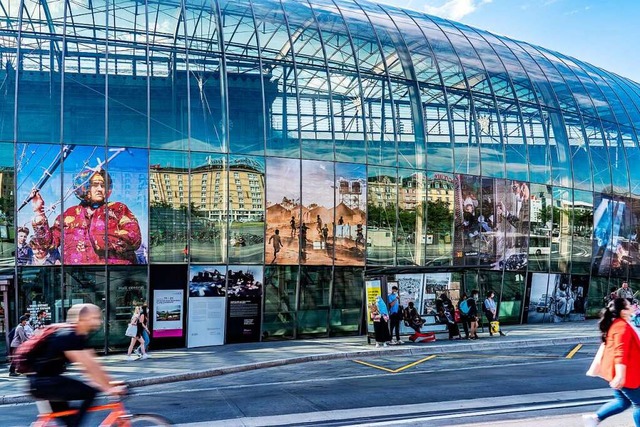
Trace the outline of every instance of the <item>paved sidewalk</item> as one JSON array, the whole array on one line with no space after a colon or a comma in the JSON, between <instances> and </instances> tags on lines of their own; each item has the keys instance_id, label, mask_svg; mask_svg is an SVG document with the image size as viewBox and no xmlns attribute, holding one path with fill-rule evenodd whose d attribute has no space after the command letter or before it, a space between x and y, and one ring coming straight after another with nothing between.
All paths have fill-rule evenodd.
<instances>
[{"instance_id":1,"label":"paved sidewalk","mask_svg":"<svg viewBox=\"0 0 640 427\"><path fill-rule=\"evenodd\" d=\"M152 358L128 362L124 353L101 357L101 362L115 379L127 381L133 387L210 377L232 373L277 366L314 361L366 357L392 352L421 355L448 352L477 351L506 348L514 348L595 343L599 341L596 321L590 320L585 322L539 325L528 325L506 326L507 337L489 337L487 332L481 333L478 341L459 341L439 340L446 335L439 334L437 342L420 344L409 343L380 349L368 344L365 336L263 342L188 349L163 350L151 353ZM9 377L6 365L0 376L0 404L18 403L31 401L26 392L26 380L21 377Z\"/></svg>"}]
</instances>

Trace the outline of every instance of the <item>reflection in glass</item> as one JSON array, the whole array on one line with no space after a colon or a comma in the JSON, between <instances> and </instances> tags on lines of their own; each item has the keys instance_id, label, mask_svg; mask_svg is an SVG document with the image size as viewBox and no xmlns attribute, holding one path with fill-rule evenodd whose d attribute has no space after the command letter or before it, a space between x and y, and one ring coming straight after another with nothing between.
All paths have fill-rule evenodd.
<instances>
[{"instance_id":1,"label":"reflection in glass","mask_svg":"<svg viewBox=\"0 0 640 427\"><path fill-rule=\"evenodd\" d=\"M426 199L426 176L424 172L400 169L398 179L400 185L398 199L398 224L397 247L397 261L399 265L421 265L425 257L424 253L425 243L422 238L424 234Z\"/></svg>"},{"instance_id":2,"label":"reflection in glass","mask_svg":"<svg viewBox=\"0 0 640 427\"><path fill-rule=\"evenodd\" d=\"M368 171L367 194L367 227L366 231L367 247L367 264L395 265L395 238L396 228L398 188L396 174L396 169L369 166Z\"/></svg>"},{"instance_id":3,"label":"reflection in glass","mask_svg":"<svg viewBox=\"0 0 640 427\"><path fill-rule=\"evenodd\" d=\"M231 156L229 168L229 226L230 230L229 241L229 261L241 263L262 263L264 258L265 168L264 158L245 156Z\"/></svg>"},{"instance_id":4,"label":"reflection in glass","mask_svg":"<svg viewBox=\"0 0 640 427\"><path fill-rule=\"evenodd\" d=\"M265 296L264 303L263 332L263 339L268 339L272 337L279 338L294 338L294 327L296 315L296 290L298 271L298 266L265 266L264 287Z\"/></svg>"},{"instance_id":5,"label":"reflection in glass","mask_svg":"<svg viewBox=\"0 0 640 427\"><path fill-rule=\"evenodd\" d=\"M147 305L147 268L141 266L135 267L127 266L125 267L110 267L108 271L109 295L108 308L107 312L108 316L106 320L108 323L107 330L109 334L107 340L107 347L109 351L127 349L132 339L124 335L130 320L136 306L142 307Z\"/></svg>"},{"instance_id":6,"label":"reflection in glass","mask_svg":"<svg viewBox=\"0 0 640 427\"><path fill-rule=\"evenodd\" d=\"M588 273L590 270L590 266L592 250L593 218L593 193L574 189L574 200L572 209L573 221L573 239L571 261L572 273Z\"/></svg>"},{"instance_id":7,"label":"reflection in glass","mask_svg":"<svg viewBox=\"0 0 640 427\"><path fill-rule=\"evenodd\" d=\"M482 237L480 232L481 226L479 218L482 214L480 203L481 197L481 183L479 177L464 175L455 175L455 196L454 201L455 211L455 221L454 262L457 265L468 265L489 264L490 260L487 253L481 251L482 247Z\"/></svg>"},{"instance_id":8,"label":"reflection in glass","mask_svg":"<svg viewBox=\"0 0 640 427\"><path fill-rule=\"evenodd\" d=\"M190 182L189 202L190 226L190 239L188 253L192 262L225 262L227 258L227 231L226 222L228 213L227 208L228 195L227 174L228 173L226 156L222 155L199 153L192 152L190 157L191 167L189 176ZM187 202L186 194L178 193L180 205Z\"/></svg>"},{"instance_id":9,"label":"reflection in glass","mask_svg":"<svg viewBox=\"0 0 640 427\"><path fill-rule=\"evenodd\" d=\"M18 302L17 313L23 313L30 312L34 318L38 310L45 310L47 313L47 323L57 323L66 321L66 312L70 305L63 303L62 297L61 274L60 267L19 267L17 276Z\"/></svg>"},{"instance_id":10,"label":"reflection in glass","mask_svg":"<svg viewBox=\"0 0 640 427\"><path fill-rule=\"evenodd\" d=\"M0 143L0 265L15 265L16 261L16 256L20 256L20 250L16 248L16 231L14 228L15 223L14 218L15 207L14 190L15 178L14 155L13 144ZM25 234L25 239L22 245L23 247L27 245Z\"/></svg>"},{"instance_id":11,"label":"reflection in glass","mask_svg":"<svg viewBox=\"0 0 640 427\"><path fill-rule=\"evenodd\" d=\"M517 273L505 272L503 278L499 312L499 318L501 322L508 322L519 323L522 311L523 297L525 288L524 273Z\"/></svg>"},{"instance_id":12,"label":"reflection in glass","mask_svg":"<svg viewBox=\"0 0 640 427\"><path fill-rule=\"evenodd\" d=\"M570 272L570 261L573 229L572 218L573 204L571 190L562 188L554 187L553 192L553 217L552 236L558 236L558 241L552 245L551 260L551 271L556 271L566 273Z\"/></svg>"},{"instance_id":13,"label":"reflection in glass","mask_svg":"<svg viewBox=\"0 0 640 427\"><path fill-rule=\"evenodd\" d=\"M423 238L426 245L426 265L433 266L450 265L452 260L454 218L455 204L456 182L453 175L440 173L429 172L427 188L428 194L426 218L426 233Z\"/></svg>"},{"instance_id":14,"label":"reflection in glass","mask_svg":"<svg viewBox=\"0 0 640 427\"><path fill-rule=\"evenodd\" d=\"M528 271L549 271L550 254L553 246L552 243L557 243L559 238L558 235L552 236L552 200L551 187L546 185L534 184L532 183L530 187L530 229Z\"/></svg>"},{"instance_id":15,"label":"reflection in glass","mask_svg":"<svg viewBox=\"0 0 640 427\"><path fill-rule=\"evenodd\" d=\"M330 335L342 335L359 333L362 316L362 301L364 282L363 268L346 268L336 267L334 273L334 278L332 295L330 313Z\"/></svg>"},{"instance_id":16,"label":"reflection in glass","mask_svg":"<svg viewBox=\"0 0 640 427\"><path fill-rule=\"evenodd\" d=\"M637 250L635 240L636 227L632 225L632 207L630 199L602 194L597 194L594 198L593 223L594 227L592 248L593 252L592 265L592 275L609 276L626 277L629 266L637 256Z\"/></svg>"},{"instance_id":17,"label":"reflection in glass","mask_svg":"<svg viewBox=\"0 0 640 427\"><path fill-rule=\"evenodd\" d=\"M298 336L303 335L327 335L327 328L328 322L330 294L332 286L332 269L325 267L301 266L298 318Z\"/></svg>"},{"instance_id":18,"label":"reflection in glass","mask_svg":"<svg viewBox=\"0 0 640 427\"><path fill-rule=\"evenodd\" d=\"M188 219L187 214L189 194L189 169L187 153L158 150L152 150L150 154L149 183L149 217L150 223L149 238L150 256L151 262L188 262L187 227Z\"/></svg>"},{"instance_id":19,"label":"reflection in glass","mask_svg":"<svg viewBox=\"0 0 640 427\"><path fill-rule=\"evenodd\" d=\"M96 305L104 312L107 309L106 302L107 280L105 267L66 267L64 270L63 283L63 304L66 310L74 304L89 303ZM105 326L103 323L103 327L89 337L89 345L95 348L105 348Z\"/></svg>"},{"instance_id":20,"label":"reflection in glass","mask_svg":"<svg viewBox=\"0 0 640 427\"><path fill-rule=\"evenodd\" d=\"M335 265L365 265L365 231L367 224L366 204L367 190L367 183L366 166L362 164L335 163L335 200L336 206L334 212L335 230Z\"/></svg>"}]
</instances>

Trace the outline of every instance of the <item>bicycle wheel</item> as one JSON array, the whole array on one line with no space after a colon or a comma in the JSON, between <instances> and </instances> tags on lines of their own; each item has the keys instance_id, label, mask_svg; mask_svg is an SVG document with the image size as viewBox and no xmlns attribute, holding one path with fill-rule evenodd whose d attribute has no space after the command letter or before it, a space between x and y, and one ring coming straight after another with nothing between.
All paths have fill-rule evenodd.
<instances>
[{"instance_id":1,"label":"bicycle wheel","mask_svg":"<svg viewBox=\"0 0 640 427\"><path fill-rule=\"evenodd\" d=\"M127 421L126 426L137 427L169 427L173 425L170 421L160 416L153 414L135 414L130 417Z\"/></svg>"}]
</instances>

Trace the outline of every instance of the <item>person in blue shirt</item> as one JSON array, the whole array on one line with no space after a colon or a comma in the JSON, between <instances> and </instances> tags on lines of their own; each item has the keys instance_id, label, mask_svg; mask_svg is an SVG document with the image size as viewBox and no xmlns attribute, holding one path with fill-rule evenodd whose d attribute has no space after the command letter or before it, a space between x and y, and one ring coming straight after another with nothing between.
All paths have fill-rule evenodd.
<instances>
[{"instance_id":1,"label":"person in blue shirt","mask_svg":"<svg viewBox=\"0 0 640 427\"><path fill-rule=\"evenodd\" d=\"M398 293L398 286L392 286L392 293L388 295L389 312L390 316L390 331L392 338L395 330L396 339L392 340L392 344L402 344L399 331L400 329L400 323L402 319L402 312L400 309L400 301Z\"/></svg>"},{"instance_id":2,"label":"person in blue shirt","mask_svg":"<svg viewBox=\"0 0 640 427\"><path fill-rule=\"evenodd\" d=\"M484 313L490 325L494 321L498 321L497 305L494 299L495 295L495 291L487 291L487 297L484 301L483 306ZM499 330L499 335L504 336L505 335L502 330ZM489 330L492 337L493 333L490 326Z\"/></svg>"}]
</instances>

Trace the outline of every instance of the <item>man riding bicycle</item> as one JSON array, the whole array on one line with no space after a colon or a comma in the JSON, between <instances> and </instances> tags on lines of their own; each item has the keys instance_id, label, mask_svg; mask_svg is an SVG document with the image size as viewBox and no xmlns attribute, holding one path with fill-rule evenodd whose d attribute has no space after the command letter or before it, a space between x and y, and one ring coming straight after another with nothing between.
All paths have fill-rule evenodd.
<instances>
[{"instance_id":1,"label":"man riding bicycle","mask_svg":"<svg viewBox=\"0 0 640 427\"><path fill-rule=\"evenodd\" d=\"M56 331L46 340L42 355L35 363L35 372L28 376L30 383L30 392L35 398L50 401L51 409L55 412L69 410L69 401L78 400L82 401L77 414L63 419L68 426L78 426L86 412L91 405L97 393L104 392L113 395L122 395L126 390L120 386L113 387L109 376L98 362L94 350L87 347L87 341L89 334L99 329L102 323L102 314L100 308L92 304L77 304L70 308L67 315L67 320L70 325ZM91 384L87 383L62 375L68 363L77 363L81 365Z\"/></svg>"}]
</instances>

